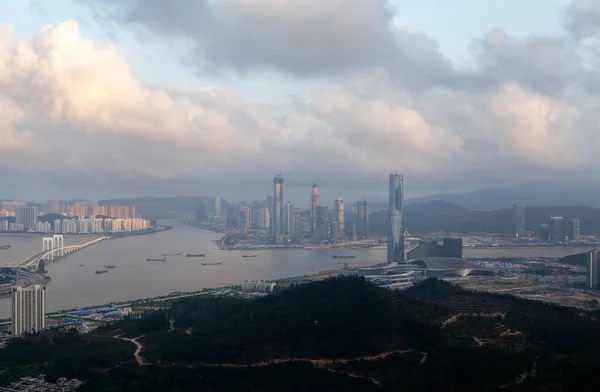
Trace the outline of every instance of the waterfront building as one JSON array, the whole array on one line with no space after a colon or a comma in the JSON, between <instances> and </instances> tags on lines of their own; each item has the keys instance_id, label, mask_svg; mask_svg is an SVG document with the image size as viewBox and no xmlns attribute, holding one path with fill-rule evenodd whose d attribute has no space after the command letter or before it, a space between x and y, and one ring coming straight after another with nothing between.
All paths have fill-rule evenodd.
<instances>
[{"instance_id":1,"label":"waterfront building","mask_svg":"<svg viewBox=\"0 0 600 392\"><path fill-rule=\"evenodd\" d=\"M342 198L336 198L334 201L335 220L337 223L336 232L336 236L332 239L337 242L343 242L344 240L345 223L344 218L344 203Z\"/></svg>"},{"instance_id":2,"label":"waterfront building","mask_svg":"<svg viewBox=\"0 0 600 392\"><path fill-rule=\"evenodd\" d=\"M329 222L328 211L328 207L324 206L318 206L317 209L317 233L316 238L321 241L329 240L330 235Z\"/></svg>"},{"instance_id":3,"label":"waterfront building","mask_svg":"<svg viewBox=\"0 0 600 392\"><path fill-rule=\"evenodd\" d=\"M600 282L600 251L596 249L591 251L586 254L586 287L590 289L598 289Z\"/></svg>"},{"instance_id":4,"label":"waterfront building","mask_svg":"<svg viewBox=\"0 0 600 392\"><path fill-rule=\"evenodd\" d=\"M357 210L357 215L356 234L359 239L367 239L369 236L369 207L367 201L359 201L356 206Z\"/></svg>"},{"instance_id":5,"label":"waterfront building","mask_svg":"<svg viewBox=\"0 0 600 392\"><path fill-rule=\"evenodd\" d=\"M17 207L16 212L16 223L22 225L27 228L35 228L38 222L38 211L37 207Z\"/></svg>"},{"instance_id":6,"label":"waterfront building","mask_svg":"<svg viewBox=\"0 0 600 392\"><path fill-rule=\"evenodd\" d=\"M353 221L349 221L345 222L345 238L350 240L351 241L356 241L357 239L356 222L352 220Z\"/></svg>"},{"instance_id":7,"label":"waterfront building","mask_svg":"<svg viewBox=\"0 0 600 392\"><path fill-rule=\"evenodd\" d=\"M558 216L552 216L550 219L550 227L551 231L550 240L554 242L564 242L566 238L566 231L565 218Z\"/></svg>"},{"instance_id":8,"label":"waterfront building","mask_svg":"<svg viewBox=\"0 0 600 392\"><path fill-rule=\"evenodd\" d=\"M284 235L285 236L291 236L292 228L292 206L291 202L287 201L289 202L284 203L283 217Z\"/></svg>"},{"instance_id":9,"label":"waterfront building","mask_svg":"<svg viewBox=\"0 0 600 392\"><path fill-rule=\"evenodd\" d=\"M578 218L571 218L567 223L567 235L570 241L579 241L580 239L580 219Z\"/></svg>"},{"instance_id":10,"label":"waterfront building","mask_svg":"<svg viewBox=\"0 0 600 392\"><path fill-rule=\"evenodd\" d=\"M284 212L284 180L283 175L279 174L274 177L273 211L272 232L274 242L279 243L279 244L283 242L284 232L284 226L283 222Z\"/></svg>"},{"instance_id":11,"label":"waterfront building","mask_svg":"<svg viewBox=\"0 0 600 392\"><path fill-rule=\"evenodd\" d=\"M219 196L215 196L214 199L214 216L217 217L222 217L221 200Z\"/></svg>"},{"instance_id":12,"label":"waterfront building","mask_svg":"<svg viewBox=\"0 0 600 392\"><path fill-rule=\"evenodd\" d=\"M240 208L238 225L238 231L246 236L249 225L250 217L250 208L248 207L242 207Z\"/></svg>"},{"instance_id":13,"label":"waterfront building","mask_svg":"<svg viewBox=\"0 0 600 392\"><path fill-rule=\"evenodd\" d=\"M403 212L403 175L398 173L391 173L389 176L389 200L388 223L387 263L405 261L404 246L404 235Z\"/></svg>"},{"instance_id":14,"label":"waterfront building","mask_svg":"<svg viewBox=\"0 0 600 392\"><path fill-rule=\"evenodd\" d=\"M11 288L11 312L12 332L13 336L20 336L25 333L38 332L45 328L45 293L46 287L42 285L34 285L25 287L21 286L15 286Z\"/></svg>"},{"instance_id":15,"label":"waterfront building","mask_svg":"<svg viewBox=\"0 0 600 392\"><path fill-rule=\"evenodd\" d=\"M8 231L13 232L22 232L25 230L25 226L23 224L19 223L10 222L8 226Z\"/></svg>"},{"instance_id":16,"label":"waterfront building","mask_svg":"<svg viewBox=\"0 0 600 392\"><path fill-rule=\"evenodd\" d=\"M52 232L51 226L50 222L44 222L38 221L36 226L35 228L37 232L44 233L48 233Z\"/></svg>"},{"instance_id":17,"label":"waterfront building","mask_svg":"<svg viewBox=\"0 0 600 392\"><path fill-rule=\"evenodd\" d=\"M317 209L320 205L320 192L317 184L313 182L312 186L311 203L311 235L315 238L317 235Z\"/></svg>"},{"instance_id":18,"label":"waterfront building","mask_svg":"<svg viewBox=\"0 0 600 392\"><path fill-rule=\"evenodd\" d=\"M0 231L8 231L9 229L9 222L7 220L3 220L1 221L0 222Z\"/></svg>"},{"instance_id":19,"label":"waterfront building","mask_svg":"<svg viewBox=\"0 0 600 392\"><path fill-rule=\"evenodd\" d=\"M295 238L302 238L303 232L304 219L303 218L300 214L292 214L291 216L290 233L290 237Z\"/></svg>"},{"instance_id":20,"label":"waterfront building","mask_svg":"<svg viewBox=\"0 0 600 392\"><path fill-rule=\"evenodd\" d=\"M515 237L523 237L525 234L525 206L521 204L515 204L513 207L514 211L515 221Z\"/></svg>"},{"instance_id":21,"label":"waterfront building","mask_svg":"<svg viewBox=\"0 0 600 392\"><path fill-rule=\"evenodd\" d=\"M442 244L440 244L436 241L422 241L415 247L408 252L407 253L407 259L410 260L432 257L439 257L462 258L462 247L463 245L462 238L442 238Z\"/></svg>"}]
</instances>

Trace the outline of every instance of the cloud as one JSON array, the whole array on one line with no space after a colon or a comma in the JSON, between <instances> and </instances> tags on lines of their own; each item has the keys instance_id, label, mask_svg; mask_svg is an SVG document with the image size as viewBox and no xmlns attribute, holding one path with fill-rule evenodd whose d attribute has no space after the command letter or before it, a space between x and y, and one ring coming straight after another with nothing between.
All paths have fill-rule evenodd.
<instances>
[{"instance_id":1,"label":"cloud","mask_svg":"<svg viewBox=\"0 0 600 392\"><path fill-rule=\"evenodd\" d=\"M600 32L600 3L596 0L574 0L565 11L563 17L565 26L569 33L578 39L582 39L590 37L597 37Z\"/></svg>"},{"instance_id":2,"label":"cloud","mask_svg":"<svg viewBox=\"0 0 600 392\"><path fill-rule=\"evenodd\" d=\"M600 168L595 150L600 142L598 88L598 70L587 64L569 29L563 36L516 38L497 28L474 42L475 62L471 70L457 70L440 54L436 41L422 33L400 30L390 24L394 11L383 1L372 0L291 2L282 0L179 1L164 9L164 2L133 0L125 3L101 2L112 6L96 10L107 18L134 23L160 39L181 39L193 41L194 67L235 69L250 80L265 71L275 70L294 80L322 80L322 87L308 96L296 96L276 107L251 101L223 86L156 88L135 76L115 43L83 39L75 20L44 28L32 39L19 39L8 27L0 28L0 163L9 173L26 173L39 179L60 179L60 184L96 184L118 195L120 188L166 192L173 189L215 194L226 188L245 194L267 194L272 175L280 171L302 184L314 179L333 187L384 191L386 172L403 171L415 186L429 187L435 181L473 185L493 181L513 182L548 177L557 178Z\"/></svg>"}]
</instances>

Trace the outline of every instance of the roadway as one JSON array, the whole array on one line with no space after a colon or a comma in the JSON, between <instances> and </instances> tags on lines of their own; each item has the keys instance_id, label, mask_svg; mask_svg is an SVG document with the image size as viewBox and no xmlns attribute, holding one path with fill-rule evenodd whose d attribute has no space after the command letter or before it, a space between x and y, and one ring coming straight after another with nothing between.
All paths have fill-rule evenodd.
<instances>
[{"instance_id":1,"label":"roadway","mask_svg":"<svg viewBox=\"0 0 600 392\"><path fill-rule=\"evenodd\" d=\"M39 261L43 259L45 260L50 257L53 252L55 257L62 257L105 240L110 237L102 236L80 244L68 246L61 248L57 248L50 250L43 251L32 256L25 260L11 264L12 268L28 268L37 267Z\"/></svg>"}]
</instances>

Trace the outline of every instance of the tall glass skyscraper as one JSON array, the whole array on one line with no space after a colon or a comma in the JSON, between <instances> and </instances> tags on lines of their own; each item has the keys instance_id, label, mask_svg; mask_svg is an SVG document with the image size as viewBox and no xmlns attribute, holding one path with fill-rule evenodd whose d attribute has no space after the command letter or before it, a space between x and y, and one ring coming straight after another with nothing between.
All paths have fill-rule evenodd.
<instances>
[{"instance_id":1,"label":"tall glass skyscraper","mask_svg":"<svg viewBox=\"0 0 600 392\"><path fill-rule=\"evenodd\" d=\"M404 233L403 210L403 175L398 173L391 173L389 176L389 225L388 232L387 255L387 263L403 261L405 260L404 246Z\"/></svg>"},{"instance_id":2,"label":"tall glass skyscraper","mask_svg":"<svg viewBox=\"0 0 600 392\"><path fill-rule=\"evenodd\" d=\"M274 179L273 214L272 212L273 222L273 226L272 230L273 236L273 240L277 243L282 243L284 235L284 226L283 222L284 210L284 180L282 175L278 174Z\"/></svg>"},{"instance_id":3,"label":"tall glass skyscraper","mask_svg":"<svg viewBox=\"0 0 600 392\"><path fill-rule=\"evenodd\" d=\"M317 234L317 209L320 205L320 195L318 185L314 182L312 186L311 205L311 233L315 238Z\"/></svg>"}]
</instances>

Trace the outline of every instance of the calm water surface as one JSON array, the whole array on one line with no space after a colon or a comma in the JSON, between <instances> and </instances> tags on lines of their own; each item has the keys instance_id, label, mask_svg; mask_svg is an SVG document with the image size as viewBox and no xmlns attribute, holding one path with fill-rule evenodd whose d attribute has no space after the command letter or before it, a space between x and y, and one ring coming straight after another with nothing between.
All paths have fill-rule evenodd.
<instances>
[{"instance_id":1,"label":"calm water surface","mask_svg":"<svg viewBox=\"0 0 600 392\"><path fill-rule=\"evenodd\" d=\"M219 250L214 241L220 238L221 234L168 222L174 230L155 234L105 241L70 255L59 261L47 264L46 269L53 280L47 284L47 310L51 311L162 295L175 291L191 291L209 287L216 287L240 283L245 280L271 279L302 275L312 272L340 268L331 254L351 254L357 257L349 262L365 265L383 262L386 256L385 249L357 250L261 250L256 252L228 251ZM557 257L583 252L588 248L561 247L557 248L491 249L464 249L464 257L532 257L536 256ZM24 259L41 250L41 237L21 236L0 236L0 244L11 243L12 249L0 252L0 265ZM148 262L145 258L159 258L164 253L176 253L183 251L189 253L208 253L205 258L187 258L183 256L169 256L167 262ZM10 317L10 298L0 299L0 318ZM70 236L65 238L65 245L86 242L91 236ZM104 274L95 274L96 270L103 269L104 264L113 264L117 267ZM225 261L222 265L201 266L202 261L211 262ZM260 253L257 258L243 258L242 254Z\"/></svg>"}]
</instances>

